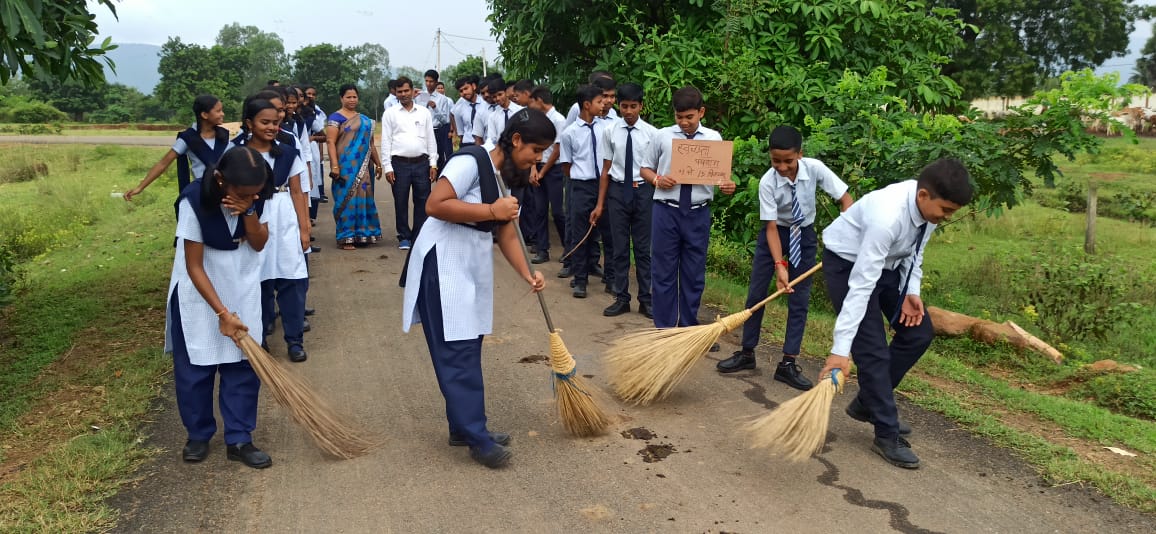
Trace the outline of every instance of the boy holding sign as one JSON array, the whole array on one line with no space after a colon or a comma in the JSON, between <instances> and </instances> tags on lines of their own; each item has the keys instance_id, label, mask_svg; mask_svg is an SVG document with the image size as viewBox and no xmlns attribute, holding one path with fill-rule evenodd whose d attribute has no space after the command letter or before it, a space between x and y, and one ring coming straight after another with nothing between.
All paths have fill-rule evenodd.
<instances>
[{"instance_id":1,"label":"boy holding sign","mask_svg":"<svg viewBox=\"0 0 1156 534\"><path fill-rule=\"evenodd\" d=\"M655 133L650 152L642 161L641 177L656 188L652 213L652 301L655 326L659 328L698 325L697 314L705 284L706 258L711 222L710 202L714 195L714 185L681 183L671 176L675 139L702 141L722 141L721 134L700 124L705 110L702 93L691 85L675 91L672 99L676 123ZM728 173L717 184L724 194L733 194L736 188ZM729 170L729 158L725 163Z\"/></svg>"}]
</instances>

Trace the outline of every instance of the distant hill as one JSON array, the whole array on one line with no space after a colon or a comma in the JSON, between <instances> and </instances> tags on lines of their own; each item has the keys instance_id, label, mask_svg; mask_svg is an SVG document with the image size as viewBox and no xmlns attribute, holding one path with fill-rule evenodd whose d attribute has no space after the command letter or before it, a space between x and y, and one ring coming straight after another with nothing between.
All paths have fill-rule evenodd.
<instances>
[{"instance_id":1,"label":"distant hill","mask_svg":"<svg viewBox=\"0 0 1156 534\"><path fill-rule=\"evenodd\" d=\"M160 75L158 71L161 47L155 45L130 43L120 44L108 54L117 67L115 74L105 65L105 73L109 83L120 83L137 89L146 94L151 94L160 79Z\"/></svg>"}]
</instances>

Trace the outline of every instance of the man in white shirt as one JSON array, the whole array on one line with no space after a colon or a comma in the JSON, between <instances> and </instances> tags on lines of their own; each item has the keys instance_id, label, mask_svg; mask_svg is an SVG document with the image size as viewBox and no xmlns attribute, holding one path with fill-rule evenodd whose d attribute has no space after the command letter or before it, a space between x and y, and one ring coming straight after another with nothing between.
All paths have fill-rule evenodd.
<instances>
[{"instance_id":1,"label":"man in white shirt","mask_svg":"<svg viewBox=\"0 0 1156 534\"><path fill-rule=\"evenodd\" d=\"M390 95L383 101L383 110L388 110L398 104L398 99L396 94L397 88L397 80L390 80L387 85Z\"/></svg>"},{"instance_id":2,"label":"man in white shirt","mask_svg":"<svg viewBox=\"0 0 1156 534\"><path fill-rule=\"evenodd\" d=\"M387 110L382 119L381 159L385 176L393 188L396 228L400 249L408 251L426 218L425 205L431 190L431 185L437 178L438 166L431 163L431 158L436 158L437 150L432 115L427 107L416 105L413 98L413 83L405 76L397 80L397 94L399 105ZM413 192L414 214L412 228L409 219L409 198L411 188Z\"/></svg>"},{"instance_id":3,"label":"man in white shirt","mask_svg":"<svg viewBox=\"0 0 1156 534\"><path fill-rule=\"evenodd\" d=\"M873 423L876 437L871 448L895 466L913 469L919 467L919 459L902 436L893 392L910 368L921 358L934 337L933 327L920 297L923 249L936 227L972 199L974 190L966 168L957 159L940 159L923 168L917 179L894 184L867 194L824 230L823 270L830 299L837 313L833 348L819 377L825 380L835 368L848 376L852 356L858 368L859 395L846 410L851 417ZM895 332L889 345L885 331L890 323Z\"/></svg>"},{"instance_id":4,"label":"man in white shirt","mask_svg":"<svg viewBox=\"0 0 1156 534\"><path fill-rule=\"evenodd\" d=\"M535 222L536 254L531 261L534 265L549 262L550 237L549 220L553 221L564 252L567 246L566 225L563 190L564 180L562 165L558 164L559 146L557 141L543 153L541 161L531 171L530 180L535 209L533 216ZM532 90L528 107L544 112L554 125L559 137L565 130L565 119L554 106L552 93L547 86L539 86Z\"/></svg>"},{"instance_id":5,"label":"man in white shirt","mask_svg":"<svg viewBox=\"0 0 1156 534\"><path fill-rule=\"evenodd\" d=\"M448 97L436 90L439 77L438 71L431 69L424 73L425 89L414 98L417 105L427 107L432 114L437 148L437 167L442 168L452 153L452 143L449 136L452 117L452 103Z\"/></svg>"},{"instance_id":6,"label":"man in white shirt","mask_svg":"<svg viewBox=\"0 0 1156 534\"><path fill-rule=\"evenodd\" d=\"M453 116L456 133L460 138L460 146L467 146L475 144L472 126L480 110L480 107L485 105L476 95L476 76L461 77L455 82L455 86L459 93L460 97L453 107Z\"/></svg>"}]
</instances>

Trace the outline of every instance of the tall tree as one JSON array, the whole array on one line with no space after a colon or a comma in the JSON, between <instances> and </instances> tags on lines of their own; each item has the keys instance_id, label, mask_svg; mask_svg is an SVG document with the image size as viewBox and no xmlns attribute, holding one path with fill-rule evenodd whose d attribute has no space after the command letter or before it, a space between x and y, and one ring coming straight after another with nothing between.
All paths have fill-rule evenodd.
<instances>
[{"instance_id":1,"label":"tall tree","mask_svg":"<svg viewBox=\"0 0 1156 534\"><path fill-rule=\"evenodd\" d=\"M1156 89L1156 35L1152 35L1147 41L1141 51L1141 57L1137 59L1133 73L1129 80L1130 82L1143 85L1152 89Z\"/></svg>"},{"instance_id":2,"label":"tall tree","mask_svg":"<svg viewBox=\"0 0 1156 534\"><path fill-rule=\"evenodd\" d=\"M331 113L340 107L340 96L337 91L341 85L349 83L358 84L362 75L348 50L338 45L324 43L302 47L293 56L293 79L301 82L313 84L318 89L318 103L327 113ZM360 107L366 111L381 109L381 102L377 102L374 108L369 107L364 101ZM375 117L379 110L372 113L366 113L371 117ZM359 93L364 98L363 88L359 87Z\"/></svg>"},{"instance_id":3,"label":"tall tree","mask_svg":"<svg viewBox=\"0 0 1156 534\"><path fill-rule=\"evenodd\" d=\"M1126 53L1130 34L1137 19L1147 16L1147 10L1132 0L1056 0L1048 3L1035 0L930 0L930 6L957 10L957 17L966 24L959 32L965 46L951 56L951 63L943 70L961 85L965 99L987 96L1017 96L1031 94L1045 79L1057 77L1063 71L1099 66L1109 59Z\"/></svg>"},{"instance_id":4,"label":"tall tree","mask_svg":"<svg viewBox=\"0 0 1156 534\"><path fill-rule=\"evenodd\" d=\"M244 71L244 83L241 89L242 94L251 94L262 88L269 79L285 79L289 74L288 60L282 39L276 33L261 31L257 26L243 26L235 22L221 28L216 38L216 46L244 50L247 54L247 65Z\"/></svg>"},{"instance_id":5,"label":"tall tree","mask_svg":"<svg viewBox=\"0 0 1156 534\"><path fill-rule=\"evenodd\" d=\"M35 77L79 80L85 86L104 82L104 73L98 59L102 59L110 66L114 66L105 54L116 47L109 38L98 44L93 43L99 29L94 18L88 11L88 2L84 0L43 1L39 0L5 0L0 3L0 84L6 83L14 74L21 73ZM116 16L116 7L113 0L95 0L95 4L107 7Z\"/></svg>"},{"instance_id":6,"label":"tall tree","mask_svg":"<svg viewBox=\"0 0 1156 534\"><path fill-rule=\"evenodd\" d=\"M349 49L354 62L355 67L360 74L358 84L361 99L373 106L363 106L364 110L375 112L388 94L388 85L390 69L388 51L381 45L366 43ZM371 117L376 115L370 113Z\"/></svg>"},{"instance_id":7,"label":"tall tree","mask_svg":"<svg viewBox=\"0 0 1156 534\"><path fill-rule=\"evenodd\" d=\"M76 79L66 79L62 82L52 78L32 78L28 80L28 85L39 98L46 101L58 109L69 114L73 121L85 121L85 114L102 109L106 104L105 99L109 86L103 79L87 85Z\"/></svg>"},{"instance_id":8,"label":"tall tree","mask_svg":"<svg viewBox=\"0 0 1156 534\"><path fill-rule=\"evenodd\" d=\"M243 90L243 74L249 63L248 53L243 49L216 46L209 48L200 45L183 43L179 37L171 37L162 47L159 68L161 80L154 90L154 94L163 106L174 111L177 121L190 122L194 119L190 104L200 94L212 94L221 100L227 117L239 117L241 102L246 94Z\"/></svg>"},{"instance_id":9,"label":"tall tree","mask_svg":"<svg viewBox=\"0 0 1156 534\"><path fill-rule=\"evenodd\" d=\"M456 64L445 67L440 73L440 80L445 83L446 87L447 95L456 99L458 96L455 85L459 78L470 75L476 75L481 76L486 72L499 70L496 64L491 63L483 68L483 61L481 57L468 54L465 58Z\"/></svg>"}]
</instances>

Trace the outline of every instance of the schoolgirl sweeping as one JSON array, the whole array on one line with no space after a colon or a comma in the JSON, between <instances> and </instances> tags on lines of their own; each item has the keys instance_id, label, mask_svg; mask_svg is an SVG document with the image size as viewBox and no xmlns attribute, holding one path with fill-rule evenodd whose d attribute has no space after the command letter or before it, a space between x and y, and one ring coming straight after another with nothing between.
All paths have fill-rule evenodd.
<instances>
[{"instance_id":1,"label":"schoolgirl sweeping","mask_svg":"<svg viewBox=\"0 0 1156 534\"><path fill-rule=\"evenodd\" d=\"M178 199L177 245L168 294L165 350L172 353L177 406L189 438L181 454L186 462L198 462L207 458L210 441L218 429L214 413L214 388L219 379L219 400L228 459L256 468L268 467L273 460L253 444L260 381L236 344L250 324L260 324L260 266L269 235L266 217L271 213L259 209L262 200L272 197L272 171L258 152L247 147L230 151L202 177L185 186Z\"/></svg>"},{"instance_id":2,"label":"schoolgirl sweeping","mask_svg":"<svg viewBox=\"0 0 1156 534\"><path fill-rule=\"evenodd\" d=\"M402 329L408 332L415 323L421 322L446 407L450 446L469 446L472 459L492 469L506 465L512 455L505 446L511 440L509 434L488 432L481 365L482 339L492 331L493 301L493 228L497 227L497 242L505 258L536 293L545 287L541 272L530 272L514 226L507 223L518 216L518 203L513 197L499 197L498 170L506 188L527 185L530 167L540 160L542 153L554 142L556 133L553 123L540 111L524 109L511 115L508 125L496 145L465 147L448 161L427 202L428 220L414 243L402 283L405 289Z\"/></svg>"},{"instance_id":3,"label":"schoolgirl sweeping","mask_svg":"<svg viewBox=\"0 0 1156 534\"><path fill-rule=\"evenodd\" d=\"M182 191L192 180L201 178L207 166L217 162L226 149L228 142L228 130L222 127L224 113L220 100L211 95L201 95L194 100L192 108L197 121L196 126L179 133L170 150L151 168L138 186L124 193L124 198L127 202L139 194L165 172L175 159L178 163L178 190Z\"/></svg>"}]
</instances>

